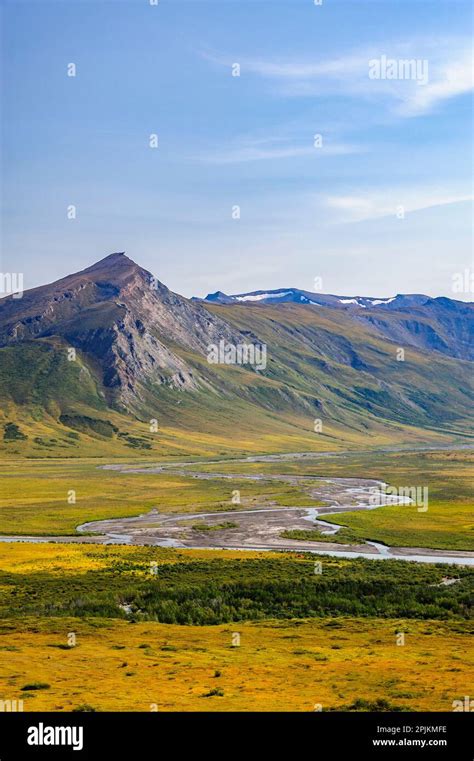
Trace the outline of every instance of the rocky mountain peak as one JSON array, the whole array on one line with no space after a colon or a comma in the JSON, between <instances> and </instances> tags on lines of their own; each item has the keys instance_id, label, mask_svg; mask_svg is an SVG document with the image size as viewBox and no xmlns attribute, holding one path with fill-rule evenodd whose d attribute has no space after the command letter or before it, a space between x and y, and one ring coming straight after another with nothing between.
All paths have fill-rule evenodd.
<instances>
[{"instance_id":1,"label":"rocky mountain peak","mask_svg":"<svg viewBox=\"0 0 474 761\"><path fill-rule=\"evenodd\" d=\"M0 347L36 339L59 339L67 346L75 348L94 360L102 368L104 386L116 391L122 403L131 409L142 394L143 384L150 383L190 389L198 388L199 382L188 361L179 354L182 350L205 356L209 345L224 340L239 344L243 335L219 317L210 313L202 304L195 303L173 292L122 252L116 252L80 271L48 285L26 291L21 299L5 299L0 305Z\"/></svg>"}]
</instances>

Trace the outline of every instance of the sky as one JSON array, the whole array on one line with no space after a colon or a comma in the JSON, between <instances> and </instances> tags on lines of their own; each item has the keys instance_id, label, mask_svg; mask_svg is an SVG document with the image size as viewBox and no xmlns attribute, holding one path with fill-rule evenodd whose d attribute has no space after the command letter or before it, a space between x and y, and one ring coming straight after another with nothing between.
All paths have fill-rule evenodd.
<instances>
[{"instance_id":1,"label":"sky","mask_svg":"<svg viewBox=\"0 0 474 761\"><path fill-rule=\"evenodd\" d=\"M189 297L219 290L229 293L286 287L340 294L388 297L398 293L423 293L472 301L472 94L471 51L472 19L469 2L454 0L315 0L132 0L1 1L2 154L1 272L23 273L25 290L79 270L115 251L124 251L173 290Z\"/></svg>"}]
</instances>

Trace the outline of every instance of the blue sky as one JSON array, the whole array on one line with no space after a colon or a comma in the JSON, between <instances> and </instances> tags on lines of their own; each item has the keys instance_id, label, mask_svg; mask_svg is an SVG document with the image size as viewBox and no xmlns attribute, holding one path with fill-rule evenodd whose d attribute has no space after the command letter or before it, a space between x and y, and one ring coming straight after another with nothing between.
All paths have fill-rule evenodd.
<instances>
[{"instance_id":1,"label":"blue sky","mask_svg":"<svg viewBox=\"0 0 474 761\"><path fill-rule=\"evenodd\" d=\"M3 151L2 271L24 272L25 287L33 287L82 268L114 251L124 251L174 290L190 297L221 289L230 293L294 285L312 291L314 278L322 278L323 292L380 296L418 292L472 300L472 292L452 293L453 276L472 268L472 81L470 73L470 2L407 0L323 0L321 7L310 0L219 0L160 0L155 7L146 0L26 2L2 2ZM429 80L369 78L369 61L387 59L426 62ZM76 64L76 77L67 77L67 64ZM158 134L158 148L149 147L150 134ZM76 219L66 217L69 205L76 206ZM231 217L234 206L240 206L240 219ZM240 65L240 76L232 76L233 64Z\"/></svg>"}]
</instances>

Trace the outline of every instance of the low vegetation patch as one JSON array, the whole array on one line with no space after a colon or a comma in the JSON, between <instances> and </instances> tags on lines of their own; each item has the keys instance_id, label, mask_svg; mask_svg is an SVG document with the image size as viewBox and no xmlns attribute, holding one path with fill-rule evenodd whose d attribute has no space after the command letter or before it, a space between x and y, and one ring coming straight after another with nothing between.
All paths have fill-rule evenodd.
<instances>
[{"instance_id":1,"label":"low vegetation patch","mask_svg":"<svg viewBox=\"0 0 474 761\"><path fill-rule=\"evenodd\" d=\"M61 414L58 421L65 426L86 433L94 433L109 438L118 432L118 428L107 420L99 419L83 415Z\"/></svg>"},{"instance_id":2,"label":"low vegetation patch","mask_svg":"<svg viewBox=\"0 0 474 761\"><path fill-rule=\"evenodd\" d=\"M6 442L27 440L28 436L22 432L18 425L11 422L5 423L4 429L3 440Z\"/></svg>"},{"instance_id":3,"label":"low vegetation patch","mask_svg":"<svg viewBox=\"0 0 474 761\"><path fill-rule=\"evenodd\" d=\"M357 537L354 533L347 529L341 528L335 533L324 533L317 529L303 529L285 530L279 535L283 538L301 541L306 541L345 544L357 544L361 542L361 539Z\"/></svg>"},{"instance_id":4,"label":"low vegetation patch","mask_svg":"<svg viewBox=\"0 0 474 761\"><path fill-rule=\"evenodd\" d=\"M470 618L474 583L474 571L468 568L417 564L396 560L374 562L362 558L349 560L327 557L321 559L321 574L315 568L314 556L270 555L255 558L226 556L225 550L220 558L208 554L150 548L111 548L109 561L96 570L67 574L39 572L0 571L0 619L33 615L41 617L62 616L116 618L128 618L135 621L146 620L185 625L201 625L250 620L352 616L381 618L398 617L447 620ZM440 584L447 577L460 578L456 584ZM83 546L81 552L95 554L98 550ZM0 555L8 552L4 545L0 545ZM67 545L63 551L67 558Z\"/></svg>"},{"instance_id":5,"label":"low vegetation patch","mask_svg":"<svg viewBox=\"0 0 474 761\"><path fill-rule=\"evenodd\" d=\"M203 531L209 532L237 528L239 524L230 521L226 521L218 524L210 524L202 523L194 524L192 527L193 530L202 532Z\"/></svg>"}]
</instances>

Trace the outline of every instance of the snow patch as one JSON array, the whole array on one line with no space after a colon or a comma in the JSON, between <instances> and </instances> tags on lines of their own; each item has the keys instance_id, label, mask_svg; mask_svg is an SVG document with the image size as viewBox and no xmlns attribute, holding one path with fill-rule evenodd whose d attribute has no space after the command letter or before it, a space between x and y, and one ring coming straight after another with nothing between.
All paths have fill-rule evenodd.
<instances>
[{"instance_id":1,"label":"snow patch","mask_svg":"<svg viewBox=\"0 0 474 761\"><path fill-rule=\"evenodd\" d=\"M281 298L288 295L292 295L292 291L286 291L288 292L275 293L271 293L253 294L241 296L234 296L233 298L238 301L258 301L263 300L269 298Z\"/></svg>"},{"instance_id":2,"label":"snow patch","mask_svg":"<svg viewBox=\"0 0 474 761\"><path fill-rule=\"evenodd\" d=\"M365 308L366 308L366 305L360 302L358 299L353 298L351 299L339 299L339 302L343 304L355 304L360 307Z\"/></svg>"},{"instance_id":3,"label":"snow patch","mask_svg":"<svg viewBox=\"0 0 474 761\"><path fill-rule=\"evenodd\" d=\"M372 299L370 303L374 306L381 304L386 304L390 303L395 300L396 297L390 297L392 298L382 299Z\"/></svg>"}]
</instances>

